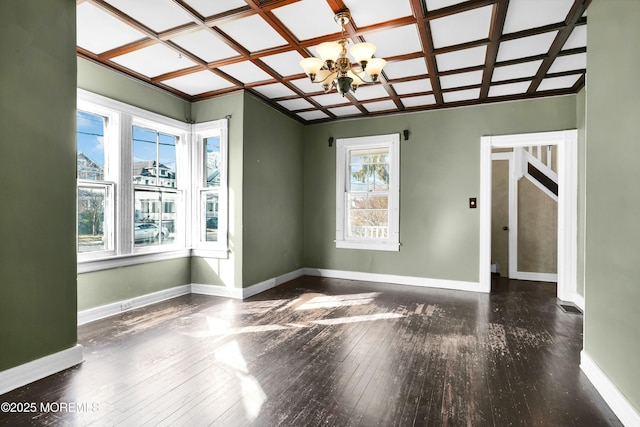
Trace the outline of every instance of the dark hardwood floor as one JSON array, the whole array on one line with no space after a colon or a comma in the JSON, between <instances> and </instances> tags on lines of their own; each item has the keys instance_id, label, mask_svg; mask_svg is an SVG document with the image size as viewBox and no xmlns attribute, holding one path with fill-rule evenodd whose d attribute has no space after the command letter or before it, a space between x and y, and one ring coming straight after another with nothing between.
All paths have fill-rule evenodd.
<instances>
[{"instance_id":1,"label":"dark hardwood floor","mask_svg":"<svg viewBox=\"0 0 640 427\"><path fill-rule=\"evenodd\" d=\"M331 426L613 426L622 425L578 368L582 340L582 315L564 312L557 304L554 283L498 281L492 295L311 277L303 277L243 301L190 294L79 327L79 343L84 346L85 363L1 396L0 402L36 403L36 413L0 413L0 425L102 426L106 425Z\"/></svg>"}]
</instances>

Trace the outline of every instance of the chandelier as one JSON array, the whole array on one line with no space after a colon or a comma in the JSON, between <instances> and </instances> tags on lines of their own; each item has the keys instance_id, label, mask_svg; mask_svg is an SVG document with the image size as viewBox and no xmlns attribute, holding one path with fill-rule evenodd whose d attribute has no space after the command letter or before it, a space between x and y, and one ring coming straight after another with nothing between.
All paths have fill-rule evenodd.
<instances>
[{"instance_id":1,"label":"chandelier","mask_svg":"<svg viewBox=\"0 0 640 427\"><path fill-rule=\"evenodd\" d=\"M326 94L335 88L343 96L351 90L355 92L360 84L377 82L382 69L386 63L384 59L372 57L376 50L376 46L371 43L356 43L348 50L354 61L347 57L347 46L349 42L345 37L345 25L349 22L351 17L348 10L337 13L334 18L341 27L341 39L336 42L325 42L318 45L315 49L321 58L311 57L301 60L300 65L313 83L321 83ZM371 81L366 80L367 73L370 77Z\"/></svg>"}]
</instances>

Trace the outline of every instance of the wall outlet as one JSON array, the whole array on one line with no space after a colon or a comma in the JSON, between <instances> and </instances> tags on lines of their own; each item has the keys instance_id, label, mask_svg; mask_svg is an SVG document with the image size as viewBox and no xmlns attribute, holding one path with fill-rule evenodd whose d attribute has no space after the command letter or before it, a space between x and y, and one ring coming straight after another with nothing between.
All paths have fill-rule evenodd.
<instances>
[{"instance_id":1,"label":"wall outlet","mask_svg":"<svg viewBox=\"0 0 640 427\"><path fill-rule=\"evenodd\" d=\"M129 300L121 303L121 311L124 311L132 309L133 300Z\"/></svg>"}]
</instances>

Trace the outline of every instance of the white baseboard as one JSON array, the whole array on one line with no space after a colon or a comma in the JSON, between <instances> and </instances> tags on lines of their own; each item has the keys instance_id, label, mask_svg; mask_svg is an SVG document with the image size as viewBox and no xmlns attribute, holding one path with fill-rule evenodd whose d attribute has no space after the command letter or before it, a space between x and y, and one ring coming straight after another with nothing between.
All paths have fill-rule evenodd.
<instances>
[{"instance_id":1,"label":"white baseboard","mask_svg":"<svg viewBox=\"0 0 640 427\"><path fill-rule=\"evenodd\" d=\"M71 367L83 362L83 351L81 345L76 345L70 348L35 360L6 370L0 372L0 395Z\"/></svg>"},{"instance_id":2,"label":"white baseboard","mask_svg":"<svg viewBox=\"0 0 640 427\"><path fill-rule=\"evenodd\" d=\"M573 293L571 296L570 301L574 303L575 305L581 309L584 314L585 308L585 300L583 296L577 293Z\"/></svg>"},{"instance_id":3,"label":"white baseboard","mask_svg":"<svg viewBox=\"0 0 640 427\"><path fill-rule=\"evenodd\" d=\"M200 294L240 299L245 299L280 285L284 283L302 276L305 274L305 269L299 269L258 283L245 288L232 288L221 286L198 284L191 284L191 293Z\"/></svg>"},{"instance_id":4,"label":"white baseboard","mask_svg":"<svg viewBox=\"0 0 640 427\"><path fill-rule=\"evenodd\" d=\"M191 284L191 293L240 299L244 299L280 285L281 284L305 275L353 280L388 283L424 287L489 293L490 289L483 290L478 282L470 282L436 279L420 277L404 276L373 273L311 268L302 268L264 281L245 288L230 288L222 286L199 284Z\"/></svg>"},{"instance_id":5,"label":"white baseboard","mask_svg":"<svg viewBox=\"0 0 640 427\"><path fill-rule=\"evenodd\" d=\"M560 304L565 303L569 305L574 305L577 307L584 313L585 309L585 304L584 297L575 292L564 298L559 297L558 295L558 303Z\"/></svg>"},{"instance_id":6,"label":"white baseboard","mask_svg":"<svg viewBox=\"0 0 640 427\"><path fill-rule=\"evenodd\" d=\"M425 287L489 293L490 289L482 289L478 282L469 282L383 274L324 269L302 268L264 281L245 288L233 288L229 287L194 283L176 287L133 298L78 312L78 326L97 320L134 309L191 293L238 299L245 299L275 287L281 284L305 275L388 283Z\"/></svg>"},{"instance_id":7,"label":"white baseboard","mask_svg":"<svg viewBox=\"0 0 640 427\"><path fill-rule=\"evenodd\" d=\"M183 285L156 292L125 300L120 301L102 306L89 309L78 312L78 325L82 325L87 323L107 317L127 311L173 298L191 293L191 285Z\"/></svg>"},{"instance_id":8,"label":"white baseboard","mask_svg":"<svg viewBox=\"0 0 640 427\"><path fill-rule=\"evenodd\" d=\"M516 271L510 274L510 278L518 280L536 281L551 282L557 282L557 274L546 273L524 272Z\"/></svg>"},{"instance_id":9,"label":"white baseboard","mask_svg":"<svg viewBox=\"0 0 640 427\"><path fill-rule=\"evenodd\" d=\"M291 280L293 280L302 276L305 274L305 269L300 269L278 276L242 289L242 297L243 299L260 293L280 285Z\"/></svg>"},{"instance_id":10,"label":"white baseboard","mask_svg":"<svg viewBox=\"0 0 640 427\"><path fill-rule=\"evenodd\" d=\"M581 353L581 360L580 367L590 381L624 426L640 426L640 415L631 404L598 366L583 350Z\"/></svg>"},{"instance_id":11,"label":"white baseboard","mask_svg":"<svg viewBox=\"0 0 640 427\"><path fill-rule=\"evenodd\" d=\"M191 293L198 294L231 298L238 299L242 299L242 288L233 288L222 286L192 283L190 286L191 290Z\"/></svg>"},{"instance_id":12,"label":"white baseboard","mask_svg":"<svg viewBox=\"0 0 640 427\"><path fill-rule=\"evenodd\" d=\"M480 292L489 292L491 289L482 289L479 283L394 275L335 270L307 268L302 268L264 281L245 288L233 288L221 286L194 283L176 287L133 298L78 312L78 326L127 311L191 293L238 299L245 299L289 281L305 275L388 283L435 288Z\"/></svg>"},{"instance_id":13,"label":"white baseboard","mask_svg":"<svg viewBox=\"0 0 640 427\"><path fill-rule=\"evenodd\" d=\"M448 280L419 277L360 272L309 268L304 268L304 274L314 276L355 280L389 283L413 286L425 287L488 293L491 289L484 289L479 282L472 282Z\"/></svg>"}]
</instances>

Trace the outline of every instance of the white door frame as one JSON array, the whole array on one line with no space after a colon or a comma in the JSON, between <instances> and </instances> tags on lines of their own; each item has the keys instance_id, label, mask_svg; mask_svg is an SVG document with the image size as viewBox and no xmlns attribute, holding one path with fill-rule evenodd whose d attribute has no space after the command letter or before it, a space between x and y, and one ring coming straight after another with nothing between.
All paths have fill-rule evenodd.
<instances>
[{"instance_id":1,"label":"white door frame","mask_svg":"<svg viewBox=\"0 0 640 427\"><path fill-rule=\"evenodd\" d=\"M557 145L558 167L558 260L557 264L558 276L557 296L559 300L572 302L584 309L584 300L577 292L577 129L563 131L494 136L485 136L481 138L480 162L480 239L479 282L482 291L490 292L491 286L491 190L492 148L504 148L523 147L533 145Z\"/></svg>"},{"instance_id":2,"label":"white door frame","mask_svg":"<svg viewBox=\"0 0 640 427\"><path fill-rule=\"evenodd\" d=\"M508 162L508 233L508 264L509 278L513 278L513 272L517 272L517 238L518 234L517 211L518 196L517 187L517 181L515 178L516 161L514 151L504 152L492 153L492 167L493 161L500 160Z\"/></svg>"}]
</instances>

